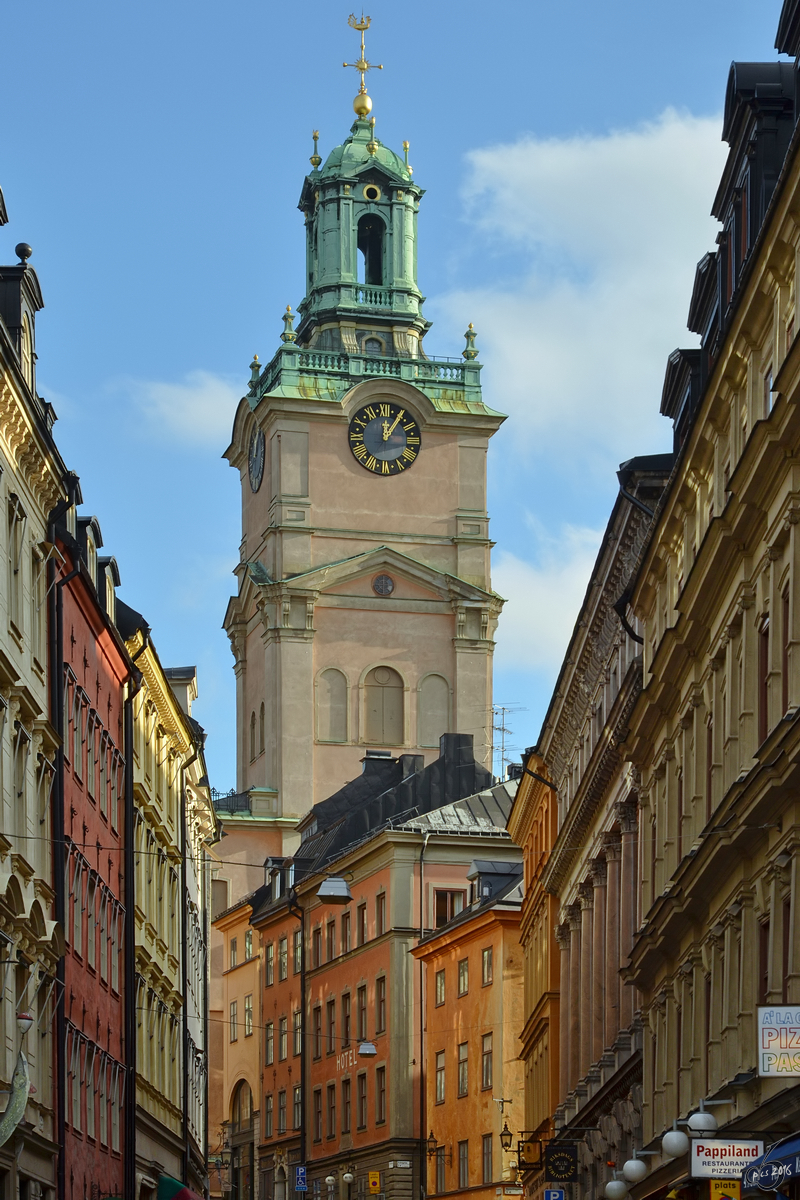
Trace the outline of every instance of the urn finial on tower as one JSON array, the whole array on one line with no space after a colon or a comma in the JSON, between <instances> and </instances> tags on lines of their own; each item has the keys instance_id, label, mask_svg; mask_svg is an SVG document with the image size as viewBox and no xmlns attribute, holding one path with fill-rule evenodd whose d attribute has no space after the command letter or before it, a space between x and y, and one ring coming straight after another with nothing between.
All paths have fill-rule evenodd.
<instances>
[{"instance_id":1,"label":"urn finial on tower","mask_svg":"<svg viewBox=\"0 0 800 1200\"><path fill-rule=\"evenodd\" d=\"M464 335L466 342L466 348L461 352L465 360L470 361L477 359L479 353L475 346L476 333L472 322L470 322L467 330Z\"/></svg>"}]
</instances>

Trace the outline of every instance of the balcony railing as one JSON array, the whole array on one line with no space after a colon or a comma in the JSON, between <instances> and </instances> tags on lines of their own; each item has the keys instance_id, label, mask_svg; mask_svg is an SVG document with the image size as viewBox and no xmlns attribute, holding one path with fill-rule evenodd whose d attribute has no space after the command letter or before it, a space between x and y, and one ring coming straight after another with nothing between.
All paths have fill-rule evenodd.
<instances>
[{"instance_id":1,"label":"balcony railing","mask_svg":"<svg viewBox=\"0 0 800 1200\"><path fill-rule=\"evenodd\" d=\"M212 802L216 811L232 814L237 813L251 813L250 792L237 793L233 788L227 793L221 793L212 788L211 793Z\"/></svg>"}]
</instances>

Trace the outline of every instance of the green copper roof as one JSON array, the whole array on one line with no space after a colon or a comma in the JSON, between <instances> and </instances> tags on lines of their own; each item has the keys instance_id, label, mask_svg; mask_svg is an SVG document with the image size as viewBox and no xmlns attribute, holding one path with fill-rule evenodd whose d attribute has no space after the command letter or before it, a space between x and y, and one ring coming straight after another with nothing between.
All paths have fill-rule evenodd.
<instances>
[{"instance_id":1,"label":"green copper roof","mask_svg":"<svg viewBox=\"0 0 800 1200\"><path fill-rule=\"evenodd\" d=\"M322 178L353 176L372 165L380 166L391 175L407 184L412 180L403 158L382 144L374 136L374 129L368 120L357 119L351 128L351 134L342 145L335 147L328 156L320 172ZM369 143L376 149L372 155L368 148Z\"/></svg>"}]
</instances>

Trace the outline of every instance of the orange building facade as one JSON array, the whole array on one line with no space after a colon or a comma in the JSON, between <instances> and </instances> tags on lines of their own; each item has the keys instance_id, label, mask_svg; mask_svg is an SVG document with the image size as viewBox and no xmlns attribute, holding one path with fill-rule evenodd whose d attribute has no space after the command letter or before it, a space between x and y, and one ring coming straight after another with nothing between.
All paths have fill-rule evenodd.
<instances>
[{"instance_id":1,"label":"orange building facade","mask_svg":"<svg viewBox=\"0 0 800 1200\"><path fill-rule=\"evenodd\" d=\"M427 1192L447 1196L496 1197L500 1188L505 1196L523 1193L517 1181L517 1138L505 1152L499 1138L504 1123L516 1130L522 1118L524 1103L523 1066L519 1056L518 1032L523 1020L523 964L519 933L522 898L522 870L520 861L476 860L466 875L470 888L464 910L422 940L412 953L424 970L425 1022L423 1057L425 1072L425 1131L427 1135Z\"/></svg>"},{"instance_id":2,"label":"orange building facade","mask_svg":"<svg viewBox=\"0 0 800 1200\"><path fill-rule=\"evenodd\" d=\"M558 830L556 791L541 780L546 778L546 764L532 751L528 750L508 824L510 836L523 849L524 889L520 927L520 941L524 961L523 1014L519 1024L525 1085L523 1132L529 1134L532 1149L523 1155L519 1164L522 1181L530 1195L542 1188L541 1173L530 1171L526 1158L539 1159L538 1145L554 1135L553 1115L560 1100L559 1067L560 1057L560 982L559 957L555 950L555 931L559 921L558 899L543 888L542 879ZM543 777L536 781L530 770Z\"/></svg>"},{"instance_id":3,"label":"orange building facade","mask_svg":"<svg viewBox=\"0 0 800 1200\"><path fill-rule=\"evenodd\" d=\"M223 1119L209 1131L209 1178L211 1196L220 1195L230 1189L234 1195L249 1197L255 1175L255 1147L258 1131L256 1127L258 1099L261 1093L262 1073L261 962L257 935L249 923L256 893L245 898L215 918L214 927L223 962L220 979L224 999L220 1015L212 1020L211 1042L218 1073L214 1081L214 1111L224 1113Z\"/></svg>"},{"instance_id":4,"label":"orange building facade","mask_svg":"<svg viewBox=\"0 0 800 1200\"><path fill-rule=\"evenodd\" d=\"M370 1193L401 1200L418 1194L421 1161L426 1166L420 989L424 987L425 966L414 964L411 952L420 940L467 908L473 884L468 877L474 858L509 861L518 872L519 853L505 830L515 784L497 784L472 757L470 736L446 735L439 759L425 768L418 759L365 759L363 775L314 808L301 825L299 850L294 858L268 857L263 886L214 921L224 948L221 1104L226 1116L222 1139L226 1165L216 1185L229 1184L235 1200L296 1200L296 1167L306 1165L309 1200L355 1200ZM351 897L343 906L325 902L316 894L325 877L344 878ZM249 929L255 941L241 960ZM306 1096L301 1092L305 1043Z\"/></svg>"}]
</instances>

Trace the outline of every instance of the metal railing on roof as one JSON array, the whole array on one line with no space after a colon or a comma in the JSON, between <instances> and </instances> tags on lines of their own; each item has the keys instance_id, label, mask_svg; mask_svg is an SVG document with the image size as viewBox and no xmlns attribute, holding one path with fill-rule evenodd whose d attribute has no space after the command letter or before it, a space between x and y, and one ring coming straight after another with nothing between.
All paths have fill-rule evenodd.
<instances>
[{"instance_id":1,"label":"metal railing on roof","mask_svg":"<svg viewBox=\"0 0 800 1200\"><path fill-rule=\"evenodd\" d=\"M225 794L212 787L211 792L212 801L215 811L230 813L251 813L250 792L236 792L233 788Z\"/></svg>"}]
</instances>

